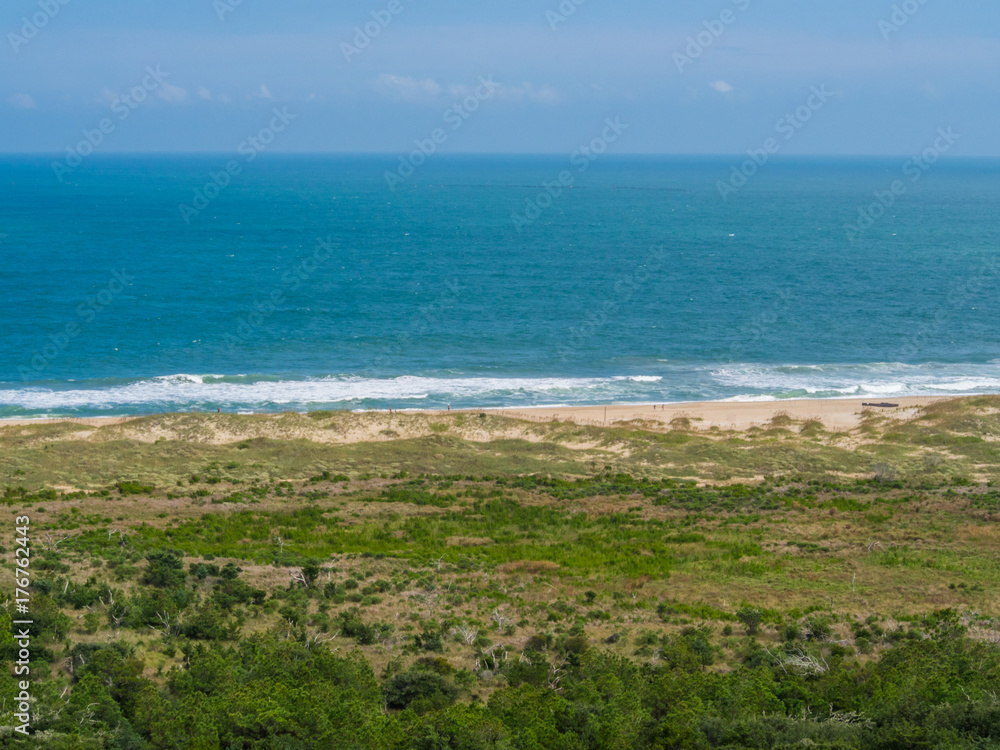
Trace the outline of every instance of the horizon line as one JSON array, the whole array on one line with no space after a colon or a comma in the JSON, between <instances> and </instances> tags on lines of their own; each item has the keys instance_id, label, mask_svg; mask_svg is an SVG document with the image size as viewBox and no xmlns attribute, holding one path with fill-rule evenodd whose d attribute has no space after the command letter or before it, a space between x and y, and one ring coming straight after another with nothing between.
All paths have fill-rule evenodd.
<instances>
[{"instance_id":1,"label":"horizon line","mask_svg":"<svg viewBox=\"0 0 1000 750\"><path fill-rule=\"evenodd\" d=\"M601 161L619 158L689 158L740 159L749 158L747 153L704 152L700 153L665 152L641 152L637 151L601 155ZM896 153L851 153L777 154L772 157L772 161L804 159L883 159L912 158L919 154L900 152ZM145 156L173 157L196 156L233 156L235 152L211 150L171 151L136 150L98 153L89 156L88 160L106 158ZM395 151L279 151L259 154L260 158L291 156L357 157L396 158L407 152ZM434 154L434 158L479 157L562 157L572 155L571 151L508 152L504 151L463 151ZM61 158L65 155L63 151L0 151L0 158L18 157ZM1000 154L943 155L941 161L984 160L1000 160Z\"/></svg>"}]
</instances>

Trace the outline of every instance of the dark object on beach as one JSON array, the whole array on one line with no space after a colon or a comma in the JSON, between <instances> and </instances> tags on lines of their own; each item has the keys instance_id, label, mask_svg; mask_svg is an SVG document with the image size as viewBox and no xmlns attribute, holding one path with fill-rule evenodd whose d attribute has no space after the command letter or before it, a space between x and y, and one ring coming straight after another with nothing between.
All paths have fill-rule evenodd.
<instances>
[{"instance_id":1,"label":"dark object on beach","mask_svg":"<svg viewBox=\"0 0 1000 750\"><path fill-rule=\"evenodd\" d=\"M862 406L867 407L890 408L898 408L900 404L884 403L863 403Z\"/></svg>"}]
</instances>

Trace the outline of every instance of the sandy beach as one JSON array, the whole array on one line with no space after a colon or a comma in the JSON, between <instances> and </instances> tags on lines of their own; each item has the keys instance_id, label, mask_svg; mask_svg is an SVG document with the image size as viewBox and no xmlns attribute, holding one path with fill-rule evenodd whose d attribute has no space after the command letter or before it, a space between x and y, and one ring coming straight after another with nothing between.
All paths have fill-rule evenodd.
<instances>
[{"instance_id":1,"label":"sandy beach","mask_svg":"<svg viewBox=\"0 0 1000 750\"><path fill-rule=\"evenodd\" d=\"M451 412L425 411L394 412L401 417L410 414L430 415L486 412L516 418L544 422L557 420L589 425L609 425L639 420L669 423L674 419L685 418L691 421L691 426L698 429L713 428L743 430L766 423L777 415L786 414L797 420L818 419L830 430L849 430L859 426L862 412L872 408L882 414L901 419L911 418L920 407L946 400L952 397L910 397L888 401L899 408L864 407L864 399L819 399L755 402L694 402L659 405L631 404L503 409L456 410ZM125 423L142 417L110 417L10 420L0 420L0 427L65 422L69 422L97 427Z\"/></svg>"},{"instance_id":2,"label":"sandy beach","mask_svg":"<svg viewBox=\"0 0 1000 750\"><path fill-rule=\"evenodd\" d=\"M715 428L744 430L767 422L777 415L786 414L797 420L819 419L828 429L848 430L858 426L863 412L874 407L863 407L864 399L808 399L800 400L753 402L698 402L658 405L621 405L566 407L508 410L490 410L508 416L546 421L555 419L568 420L589 424L610 424L635 420L650 420L668 423L677 418L689 418L693 427L704 429ZM911 397L891 400L887 403L898 404L898 408L873 408L886 416L903 419L912 417L920 407L947 400L951 397Z\"/></svg>"}]
</instances>

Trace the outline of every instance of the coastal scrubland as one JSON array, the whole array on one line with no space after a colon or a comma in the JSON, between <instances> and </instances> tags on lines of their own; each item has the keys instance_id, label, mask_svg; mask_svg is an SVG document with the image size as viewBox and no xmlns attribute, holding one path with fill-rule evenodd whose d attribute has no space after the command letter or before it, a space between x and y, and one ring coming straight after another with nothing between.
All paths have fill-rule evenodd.
<instances>
[{"instance_id":1,"label":"coastal scrubland","mask_svg":"<svg viewBox=\"0 0 1000 750\"><path fill-rule=\"evenodd\" d=\"M774 411L767 420L741 431L701 427L696 417L592 424L522 419L492 413L406 414L327 412L270 415L170 414L105 424L58 423L0 426L0 483L8 528L3 534L5 604L0 619L14 620L16 517L27 517L30 546L32 738L15 733L16 680L11 667L0 673L0 746L65 748L441 748L821 748L1000 747L1000 396L942 401L900 414L865 409L851 430ZM12 668L19 652L4 624L2 656Z\"/></svg>"}]
</instances>

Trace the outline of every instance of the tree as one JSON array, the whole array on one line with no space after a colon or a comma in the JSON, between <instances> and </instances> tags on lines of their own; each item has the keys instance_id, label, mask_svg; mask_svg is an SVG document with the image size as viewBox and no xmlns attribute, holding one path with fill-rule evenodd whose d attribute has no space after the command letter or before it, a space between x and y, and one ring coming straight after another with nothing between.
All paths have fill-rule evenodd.
<instances>
[{"instance_id":1,"label":"tree","mask_svg":"<svg viewBox=\"0 0 1000 750\"><path fill-rule=\"evenodd\" d=\"M142 580L144 584L165 588L176 588L184 585L186 579L181 552L174 550L164 549L149 553L146 558L148 564L146 572Z\"/></svg>"},{"instance_id":2,"label":"tree","mask_svg":"<svg viewBox=\"0 0 1000 750\"><path fill-rule=\"evenodd\" d=\"M410 707L419 713L444 708L452 704L458 695L458 689L446 678L434 672L418 671L409 671L394 676L388 681L383 689L387 707L399 709Z\"/></svg>"},{"instance_id":3,"label":"tree","mask_svg":"<svg viewBox=\"0 0 1000 750\"><path fill-rule=\"evenodd\" d=\"M747 634L752 636L757 634L763 619L763 614L759 609L749 606L745 606L738 610L735 614L738 620L745 626Z\"/></svg>"},{"instance_id":4,"label":"tree","mask_svg":"<svg viewBox=\"0 0 1000 750\"><path fill-rule=\"evenodd\" d=\"M320 574L321 570L319 563L313 559L309 559L302 567L302 575L306 582L308 588L312 588L314 585Z\"/></svg>"}]
</instances>

